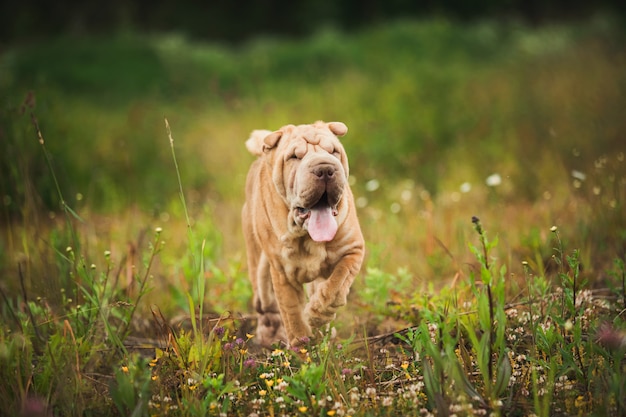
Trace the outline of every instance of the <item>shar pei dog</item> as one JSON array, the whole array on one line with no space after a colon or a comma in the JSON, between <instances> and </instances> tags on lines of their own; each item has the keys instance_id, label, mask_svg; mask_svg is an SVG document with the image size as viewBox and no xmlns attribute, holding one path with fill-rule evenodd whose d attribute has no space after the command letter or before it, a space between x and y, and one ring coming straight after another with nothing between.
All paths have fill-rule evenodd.
<instances>
[{"instance_id":1,"label":"shar pei dog","mask_svg":"<svg viewBox=\"0 0 626 417\"><path fill-rule=\"evenodd\" d=\"M347 134L347 126L340 122L326 123L319 121L313 124L285 126L276 131L254 130L246 143L247 149L258 158L251 164L246 183L246 200L242 210L242 225L246 243L248 267L254 294L254 307L258 315L257 340L260 345L268 347L277 342L296 347L315 335L312 330L321 328L335 318L338 308L346 304L349 291L354 279L361 267L364 255L364 241L358 220L352 193L348 183L349 167L346 152L337 137Z\"/></svg>"}]
</instances>

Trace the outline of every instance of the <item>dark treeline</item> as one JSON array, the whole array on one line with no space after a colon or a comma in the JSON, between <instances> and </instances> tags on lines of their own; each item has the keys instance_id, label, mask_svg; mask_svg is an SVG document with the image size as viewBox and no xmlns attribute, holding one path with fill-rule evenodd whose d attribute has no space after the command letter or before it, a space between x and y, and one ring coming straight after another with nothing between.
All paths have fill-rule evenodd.
<instances>
[{"instance_id":1,"label":"dark treeline","mask_svg":"<svg viewBox=\"0 0 626 417\"><path fill-rule=\"evenodd\" d=\"M585 0L392 0L255 0L245 1L223 0L123 0L101 1L66 0L10 0L0 3L0 41L9 42L65 34L82 35L107 34L126 30L141 31L177 31L194 38L231 41L241 41L258 34L298 36L310 33L321 25L329 25L344 29L359 28L392 18L442 16L453 19L468 20L485 17L518 19L530 24L539 24L555 20L583 18L599 10L624 14L624 2L620 0L602 0L590 2Z\"/></svg>"}]
</instances>

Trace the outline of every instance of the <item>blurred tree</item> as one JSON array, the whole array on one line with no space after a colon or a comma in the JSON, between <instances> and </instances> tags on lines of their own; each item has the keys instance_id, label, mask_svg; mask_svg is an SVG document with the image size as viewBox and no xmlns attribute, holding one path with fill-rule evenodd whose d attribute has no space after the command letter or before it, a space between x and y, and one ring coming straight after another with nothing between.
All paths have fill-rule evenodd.
<instances>
[{"instance_id":1,"label":"blurred tree","mask_svg":"<svg viewBox=\"0 0 626 417\"><path fill-rule=\"evenodd\" d=\"M297 36L308 34L320 26L331 25L341 28L351 29L373 24L391 18L410 17L445 16L456 19L472 19L488 17L509 17L521 19L533 24L556 19L584 17L598 10L616 12L624 16L626 8L622 0L601 0L594 2L579 0L480 0L469 2L462 0L302 0L298 1L280 0L251 0L240 2L228 0L114 0L106 2L97 1L61 0L54 2L43 0L9 0L0 3L0 42L4 43L46 36L69 34L75 35L109 33L128 30L147 31L176 31L197 38L232 41L241 41L259 34Z\"/></svg>"}]
</instances>

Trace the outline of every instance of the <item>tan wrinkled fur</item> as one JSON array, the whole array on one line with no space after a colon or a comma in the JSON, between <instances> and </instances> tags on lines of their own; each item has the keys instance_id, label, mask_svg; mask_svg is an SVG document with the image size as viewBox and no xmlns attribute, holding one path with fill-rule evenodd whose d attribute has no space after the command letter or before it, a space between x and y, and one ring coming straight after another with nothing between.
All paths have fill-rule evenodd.
<instances>
[{"instance_id":1,"label":"tan wrinkled fur","mask_svg":"<svg viewBox=\"0 0 626 417\"><path fill-rule=\"evenodd\" d=\"M347 127L341 122L317 122L311 125L287 125L275 132L256 130L246 143L247 149L258 157L250 167L246 185L246 200L242 212L242 224L246 242L249 272L254 292L254 306L258 315L257 342L266 347L278 342L295 345L314 335L313 331L330 322L335 316L337 309L346 304L351 285L362 264L364 253L364 242L358 221L352 193L348 184L348 160L344 149L337 137L347 133ZM317 166L331 166L336 171L327 192L338 200L335 211L338 231L330 242L314 242L303 227L297 207L304 207L321 186L312 174ZM303 287L308 283L308 296Z\"/></svg>"}]
</instances>

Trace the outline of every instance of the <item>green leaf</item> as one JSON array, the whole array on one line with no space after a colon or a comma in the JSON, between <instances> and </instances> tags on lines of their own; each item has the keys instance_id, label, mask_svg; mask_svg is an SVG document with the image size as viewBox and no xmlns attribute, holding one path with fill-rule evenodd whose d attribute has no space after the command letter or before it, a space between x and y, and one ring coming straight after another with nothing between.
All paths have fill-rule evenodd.
<instances>
[{"instance_id":1,"label":"green leaf","mask_svg":"<svg viewBox=\"0 0 626 417\"><path fill-rule=\"evenodd\" d=\"M187 297L189 308L190 314L190 318L192 323L192 327L195 335L196 333L197 335L197 328L195 312L195 306L192 295L189 293L187 293Z\"/></svg>"},{"instance_id":2,"label":"green leaf","mask_svg":"<svg viewBox=\"0 0 626 417\"><path fill-rule=\"evenodd\" d=\"M466 394L472 399L478 399L481 403L486 404L483 398L474 387L467 377L465 371L457 360L454 366L454 370L456 373L456 381L459 382L461 387Z\"/></svg>"},{"instance_id":3,"label":"green leaf","mask_svg":"<svg viewBox=\"0 0 626 417\"><path fill-rule=\"evenodd\" d=\"M512 372L511 365L507 356L505 352L500 359L500 362L497 369L496 379L494 387L493 396L497 398L501 396L508 385Z\"/></svg>"},{"instance_id":4,"label":"green leaf","mask_svg":"<svg viewBox=\"0 0 626 417\"><path fill-rule=\"evenodd\" d=\"M69 205L64 202L63 201L63 206L65 210L66 210L77 220L82 223L84 223L84 221Z\"/></svg>"},{"instance_id":5,"label":"green leaf","mask_svg":"<svg viewBox=\"0 0 626 417\"><path fill-rule=\"evenodd\" d=\"M441 391L441 387L435 375L432 367L428 358L424 358L422 362L423 363L424 385L427 392L429 398L434 399L439 395Z\"/></svg>"}]
</instances>

